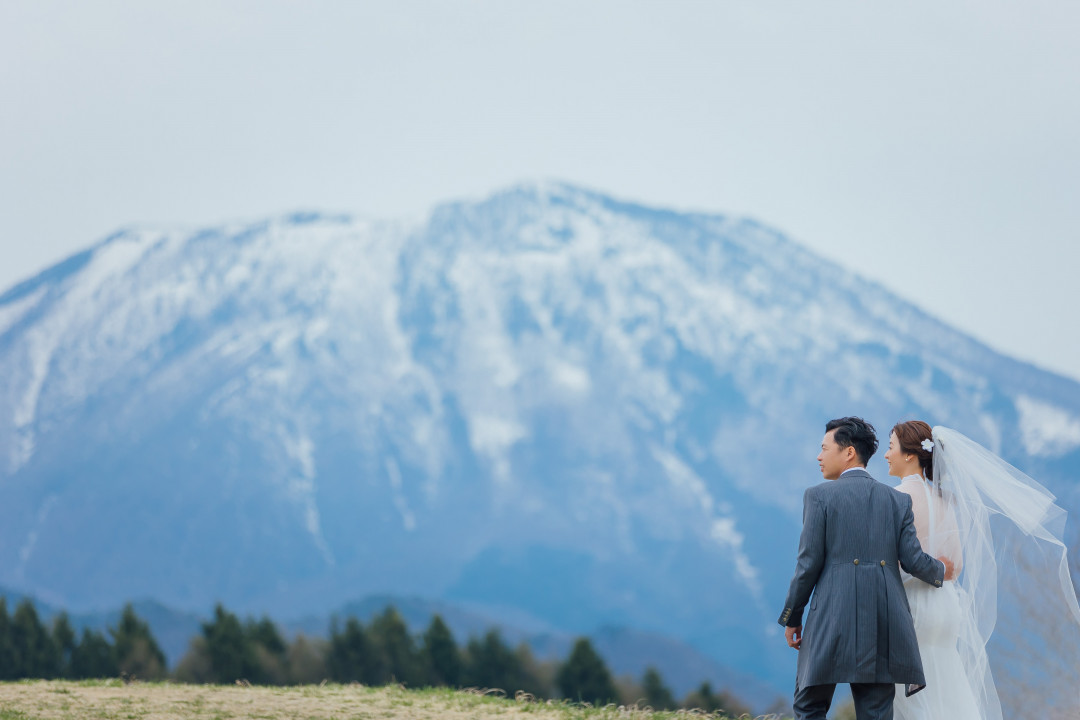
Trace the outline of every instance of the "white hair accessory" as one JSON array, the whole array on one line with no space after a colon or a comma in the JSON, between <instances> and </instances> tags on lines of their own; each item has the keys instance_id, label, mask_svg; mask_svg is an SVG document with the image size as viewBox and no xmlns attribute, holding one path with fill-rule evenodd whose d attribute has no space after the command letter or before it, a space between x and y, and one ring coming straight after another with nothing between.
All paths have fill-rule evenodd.
<instances>
[{"instance_id":1,"label":"white hair accessory","mask_svg":"<svg viewBox=\"0 0 1080 720\"><path fill-rule=\"evenodd\" d=\"M933 452L935 445L933 441L929 439L924 439L921 443L921 447L927 452Z\"/></svg>"}]
</instances>

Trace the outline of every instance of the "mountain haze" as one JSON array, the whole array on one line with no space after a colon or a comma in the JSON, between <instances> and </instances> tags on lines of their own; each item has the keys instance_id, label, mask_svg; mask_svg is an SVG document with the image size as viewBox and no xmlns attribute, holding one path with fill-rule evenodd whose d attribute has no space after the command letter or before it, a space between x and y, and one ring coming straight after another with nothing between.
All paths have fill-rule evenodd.
<instances>
[{"instance_id":1,"label":"mountain haze","mask_svg":"<svg viewBox=\"0 0 1080 720\"><path fill-rule=\"evenodd\" d=\"M381 592L449 601L496 618L574 633L622 625L687 641L713 658L787 686L794 661L775 624L794 563L803 489L820 480L814 458L829 417L859 413L886 434L894 421L916 417L960 429L1036 476L1076 511L1080 462L1080 384L999 355L881 288L754 221L644 207L560 183L516 186L482 201L445 204L415 223L306 214L211 229L127 229L0 295L0 583L76 611L113 607L139 597L201 612L218 599L239 610L296 618ZM879 457L870 471L887 480Z\"/></svg>"}]
</instances>

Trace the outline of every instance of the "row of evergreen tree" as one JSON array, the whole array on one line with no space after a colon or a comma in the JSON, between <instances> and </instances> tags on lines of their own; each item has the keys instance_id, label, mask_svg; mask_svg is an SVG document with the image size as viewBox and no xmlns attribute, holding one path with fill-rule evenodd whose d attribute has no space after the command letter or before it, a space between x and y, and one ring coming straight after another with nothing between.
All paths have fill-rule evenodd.
<instances>
[{"instance_id":1,"label":"row of evergreen tree","mask_svg":"<svg viewBox=\"0 0 1080 720\"><path fill-rule=\"evenodd\" d=\"M749 711L739 700L726 692L715 692L707 682L678 702L655 669L649 668L640 680L614 677L587 638L578 638L565 662L539 661L525 643L512 648L495 629L460 646L444 621L437 614L420 637L413 637L400 614L391 606L366 625L351 616L343 624L334 619L327 639L298 635L289 643L269 618L242 620L219 604L172 673L167 672L165 656L145 621L139 618L130 604L124 607L117 625L103 633L85 628L77 637L66 614L60 613L47 628L30 600L23 600L9 617L6 601L0 597L0 679L51 678L81 679L123 676L147 680L173 679L182 682L232 684L238 682L273 685L318 683L325 680L374 686L397 683L412 687L438 686L500 689L512 696L523 692L540 699L561 698L596 704L645 704L657 709L698 708L711 712L722 709L734 716Z\"/></svg>"},{"instance_id":2,"label":"row of evergreen tree","mask_svg":"<svg viewBox=\"0 0 1080 720\"><path fill-rule=\"evenodd\" d=\"M108 635L87 628L77 637L66 613L59 614L48 629L42 622L33 604L28 600L22 600L10 616L5 598L0 597L0 679L53 678L80 679L132 676L151 678L164 678L166 667L165 656L152 635L147 623L139 618L129 604L125 607L116 626L109 629Z\"/></svg>"}]
</instances>

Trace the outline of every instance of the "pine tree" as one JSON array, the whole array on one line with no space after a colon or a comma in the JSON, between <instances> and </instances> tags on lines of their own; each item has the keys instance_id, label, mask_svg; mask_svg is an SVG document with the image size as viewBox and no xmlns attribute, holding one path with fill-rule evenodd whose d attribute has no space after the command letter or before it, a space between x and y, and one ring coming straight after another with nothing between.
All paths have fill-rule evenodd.
<instances>
[{"instance_id":1,"label":"pine tree","mask_svg":"<svg viewBox=\"0 0 1080 720\"><path fill-rule=\"evenodd\" d=\"M56 677L58 669L58 654L51 637L41 622L34 606L29 599L24 599L17 607L12 620L12 637L16 658L17 676L21 678L37 678L46 679Z\"/></svg>"},{"instance_id":2,"label":"pine tree","mask_svg":"<svg viewBox=\"0 0 1080 720\"><path fill-rule=\"evenodd\" d=\"M123 675L144 680L157 680L165 677L166 663L164 654L151 632L148 624L137 616L132 605L129 603L124 606L119 623L115 628L110 628L118 670Z\"/></svg>"},{"instance_id":3,"label":"pine tree","mask_svg":"<svg viewBox=\"0 0 1080 720\"><path fill-rule=\"evenodd\" d=\"M245 634L247 641L252 647L255 657L256 669L249 680L254 683L283 684L288 680L287 657L288 647L274 623L265 615L260 621L249 620L245 625Z\"/></svg>"},{"instance_id":4,"label":"pine tree","mask_svg":"<svg viewBox=\"0 0 1080 720\"><path fill-rule=\"evenodd\" d=\"M427 674L427 682L431 685L456 687L460 684L462 677L463 665L460 651L451 632L440 615L436 614L424 634L421 654Z\"/></svg>"},{"instance_id":5,"label":"pine tree","mask_svg":"<svg viewBox=\"0 0 1080 720\"><path fill-rule=\"evenodd\" d=\"M6 598L0 597L0 680L10 680L18 678L18 661L15 650L10 617L7 608Z\"/></svg>"},{"instance_id":6,"label":"pine tree","mask_svg":"<svg viewBox=\"0 0 1080 720\"><path fill-rule=\"evenodd\" d=\"M750 713L749 708L732 694L726 691L714 692L709 682L703 682L699 689L689 694L683 703L683 708L688 709L696 708L710 713L721 711L728 715L737 717L741 715Z\"/></svg>"},{"instance_id":7,"label":"pine tree","mask_svg":"<svg viewBox=\"0 0 1080 720\"><path fill-rule=\"evenodd\" d=\"M330 646L327 655L327 672L332 680L343 683L358 682L367 685L378 685L384 673L379 661L376 650L366 631L356 618L350 617L346 622L344 629L339 633L336 619L332 622L330 636Z\"/></svg>"},{"instance_id":8,"label":"pine tree","mask_svg":"<svg viewBox=\"0 0 1080 720\"><path fill-rule=\"evenodd\" d=\"M411 686L421 685L423 681L420 660L414 642L402 617L393 607L389 607L380 615L375 617L369 627L369 636L380 658L383 672L380 684L395 682Z\"/></svg>"},{"instance_id":9,"label":"pine tree","mask_svg":"<svg viewBox=\"0 0 1080 720\"><path fill-rule=\"evenodd\" d=\"M545 699L555 696L553 684L554 676L557 669L557 663L551 662L541 662L536 659L531 649L527 643L521 642L514 652L517 667L520 673L520 678L517 690L530 694L537 698Z\"/></svg>"},{"instance_id":10,"label":"pine tree","mask_svg":"<svg viewBox=\"0 0 1080 720\"><path fill-rule=\"evenodd\" d=\"M76 643L76 638L68 617L65 612L61 612L53 621L52 632L52 640L57 656L57 677L70 678L72 670L72 658Z\"/></svg>"},{"instance_id":11,"label":"pine tree","mask_svg":"<svg viewBox=\"0 0 1080 720\"><path fill-rule=\"evenodd\" d=\"M316 684L328 678L327 660L329 653L329 645L320 639L310 639L301 634L297 634L287 652L288 683L297 684Z\"/></svg>"},{"instance_id":12,"label":"pine tree","mask_svg":"<svg viewBox=\"0 0 1080 720\"><path fill-rule=\"evenodd\" d=\"M498 630L488 630L482 639L470 638L466 650L467 659L465 677L465 684L472 687L488 689L501 689L511 698L520 690L526 690L531 684L527 677L520 657L505 644Z\"/></svg>"},{"instance_id":13,"label":"pine tree","mask_svg":"<svg viewBox=\"0 0 1080 720\"><path fill-rule=\"evenodd\" d=\"M683 706L686 709L698 709L707 712L714 712L721 707L719 699L714 693L710 683L706 681L695 691L691 693L684 699Z\"/></svg>"},{"instance_id":14,"label":"pine tree","mask_svg":"<svg viewBox=\"0 0 1080 720\"><path fill-rule=\"evenodd\" d=\"M655 668L650 666L646 670L643 677L642 684L645 696L645 703L655 710L671 710L676 708L677 704L671 691L664 683L659 671Z\"/></svg>"},{"instance_id":15,"label":"pine tree","mask_svg":"<svg viewBox=\"0 0 1080 720\"><path fill-rule=\"evenodd\" d=\"M102 633L88 629L84 629L80 640L71 653L70 677L74 679L91 679L116 677L119 673L119 669L114 648Z\"/></svg>"},{"instance_id":16,"label":"pine tree","mask_svg":"<svg viewBox=\"0 0 1080 720\"><path fill-rule=\"evenodd\" d=\"M180 659L173 671L172 677L179 682L194 684L206 684L215 682L215 677L210 659L205 636L201 633L190 639L188 649Z\"/></svg>"},{"instance_id":17,"label":"pine tree","mask_svg":"<svg viewBox=\"0 0 1080 720\"><path fill-rule=\"evenodd\" d=\"M567 699L590 703L594 705L605 705L614 701L617 695L613 679L606 665L586 638L578 638L568 659L560 668L556 680L563 697Z\"/></svg>"},{"instance_id":18,"label":"pine tree","mask_svg":"<svg viewBox=\"0 0 1080 720\"><path fill-rule=\"evenodd\" d=\"M245 628L248 640L265 648L274 655L283 656L287 653L287 645L276 626L269 618L264 616L260 621L248 621Z\"/></svg>"},{"instance_id":19,"label":"pine tree","mask_svg":"<svg viewBox=\"0 0 1080 720\"><path fill-rule=\"evenodd\" d=\"M253 645L249 640L237 616L225 609L219 602L215 608L213 621L201 625L209 659L213 681L219 683L231 684L239 680L257 681L259 670Z\"/></svg>"}]
</instances>

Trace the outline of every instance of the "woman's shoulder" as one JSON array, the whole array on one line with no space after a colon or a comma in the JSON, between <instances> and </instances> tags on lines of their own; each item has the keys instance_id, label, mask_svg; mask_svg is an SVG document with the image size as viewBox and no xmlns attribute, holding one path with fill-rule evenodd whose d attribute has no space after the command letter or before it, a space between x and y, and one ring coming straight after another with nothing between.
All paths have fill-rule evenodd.
<instances>
[{"instance_id":1,"label":"woman's shoulder","mask_svg":"<svg viewBox=\"0 0 1080 720\"><path fill-rule=\"evenodd\" d=\"M918 500L922 498L923 491L921 488L920 481L916 478L905 478L899 484L892 488L898 504L898 509L905 512L907 508L913 509Z\"/></svg>"},{"instance_id":2,"label":"woman's shoulder","mask_svg":"<svg viewBox=\"0 0 1080 720\"><path fill-rule=\"evenodd\" d=\"M894 487L895 489L901 492L911 495L915 494L917 492L922 492L922 486L923 482L917 475L912 475L902 479L900 483Z\"/></svg>"}]
</instances>

